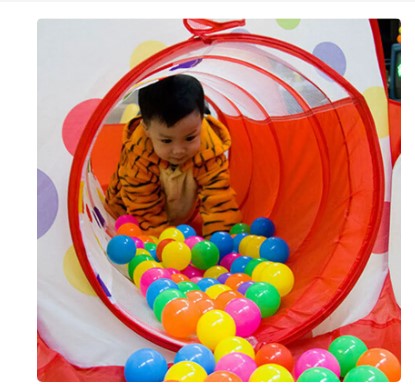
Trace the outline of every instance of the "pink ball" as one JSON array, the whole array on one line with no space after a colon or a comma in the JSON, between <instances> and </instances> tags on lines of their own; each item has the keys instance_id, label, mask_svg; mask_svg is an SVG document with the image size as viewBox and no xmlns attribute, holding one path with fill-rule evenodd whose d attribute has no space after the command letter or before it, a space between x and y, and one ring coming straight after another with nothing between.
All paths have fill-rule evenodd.
<instances>
[{"instance_id":1,"label":"pink ball","mask_svg":"<svg viewBox=\"0 0 415 392\"><path fill-rule=\"evenodd\" d=\"M118 228L122 225L126 223L132 223L138 226L138 222L136 218L134 216L127 214L126 214L117 218L115 222L115 229L118 230Z\"/></svg>"},{"instance_id":2,"label":"pink ball","mask_svg":"<svg viewBox=\"0 0 415 392\"><path fill-rule=\"evenodd\" d=\"M236 335L243 337L248 337L252 335L258 328L261 322L261 312L257 304L251 300L247 298L236 298L228 302L224 310L234 319L236 326Z\"/></svg>"},{"instance_id":3,"label":"pink ball","mask_svg":"<svg viewBox=\"0 0 415 392\"><path fill-rule=\"evenodd\" d=\"M241 256L238 252L231 252L226 255L220 260L219 264L224 267L229 271L230 271L231 267L232 264L235 259Z\"/></svg>"},{"instance_id":4,"label":"pink ball","mask_svg":"<svg viewBox=\"0 0 415 392\"><path fill-rule=\"evenodd\" d=\"M199 236L191 236L187 238L186 238L184 242L191 250L192 248L195 244L204 240L203 237Z\"/></svg>"},{"instance_id":5,"label":"pink ball","mask_svg":"<svg viewBox=\"0 0 415 392\"><path fill-rule=\"evenodd\" d=\"M257 367L255 360L249 356L245 354L238 352L233 352L223 356L223 357L219 359L215 367L215 371L219 371L219 370L232 372L241 378L242 382L248 382L250 377L253 372Z\"/></svg>"},{"instance_id":6,"label":"pink ball","mask_svg":"<svg viewBox=\"0 0 415 392\"><path fill-rule=\"evenodd\" d=\"M140 281L140 289L144 297L150 284L157 280L161 278L170 278L171 276L171 272L166 269L162 268L150 268L142 274Z\"/></svg>"},{"instance_id":7,"label":"pink ball","mask_svg":"<svg viewBox=\"0 0 415 392\"><path fill-rule=\"evenodd\" d=\"M190 277L190 281L197 284L203 277L199 276L195 276L191 278Z\"/></svg>"},{"instance_id":8,"label":"pink ball","mask_svg":"<svg viewBox=\"0 0 415 392\"><path fill-rule=\"evenodd\" d=\"M141 239L136 237L132 237L132 238L134 241L137 249L144 248L144 243Z\"/></svg>"},{"instance_id":9,"label":"pink ball","mask_svg":"<svg viewBox=\"0 0 415 392\"><path fill-rule=\"evenodd\" d=\"M332 371L340 378L340 366L338 361L336 357L331 353L327 350L318 348L314 348L306 351L299 356L294 366L293 375L296 380L303 372L309 368L316 367L323 367L328 369Z\"/></svg>"},{"instance_id":10,"label":"pink ball","mask_svg":"<svg viewBox=\"0 0 415 392\"><path fill-rule=\"evenodd\" d=\"M190 264L180 272L182 273L191 279L191 278L196 277L202 277L204 272L203 270L197 268Z\"/></svg>"}]
</instances>

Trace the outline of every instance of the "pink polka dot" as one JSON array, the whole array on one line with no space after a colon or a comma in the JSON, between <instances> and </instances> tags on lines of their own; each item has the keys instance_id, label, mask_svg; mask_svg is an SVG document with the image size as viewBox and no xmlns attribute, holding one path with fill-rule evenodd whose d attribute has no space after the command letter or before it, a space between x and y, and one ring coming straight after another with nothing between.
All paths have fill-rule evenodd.
<instances>
[{"instance_id":1,"label":"pink polka dot","mask_svg":"<svg viewBox=\"0 0 415 392\"><path fill-rule=\"evenodd\" d=\"M379 254L384 253L388 251L389 238L390 220L390 202L385 202L384 204L382 218L378 233L378 235L373 248L373 253Z\"/></svg>"},{"instance_id":2,"label":"pink polka dot","mask_svg":"<svg viewBox=\"0 0 415 392\"><path fill-rule=\"evenodd\" d=\"M77 105L69 112L64 121L62 129L62 135L64 144L66 148L71 155L74 155L77 145L86 125L92 114L98 105L101 101L101 99L92 99L81 102Z\"/></svg>"}]
</instances>

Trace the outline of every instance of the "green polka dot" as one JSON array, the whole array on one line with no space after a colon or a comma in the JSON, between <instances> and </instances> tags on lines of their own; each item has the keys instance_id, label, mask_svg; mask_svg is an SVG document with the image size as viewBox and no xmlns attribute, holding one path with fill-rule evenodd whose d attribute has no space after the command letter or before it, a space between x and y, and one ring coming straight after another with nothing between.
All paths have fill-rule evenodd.
<instances>
[{"instance_id":1,"label":"green polka dot","mask_svg":"<svg viewBox=\"0 0 415 392\"><path fill-rule=\"evenodd\" d=\"M299 24L301 20L302 19L277 19L276 21L278 25L284 29L289 30L295 29Z\"/></svg>"}]
</instances>

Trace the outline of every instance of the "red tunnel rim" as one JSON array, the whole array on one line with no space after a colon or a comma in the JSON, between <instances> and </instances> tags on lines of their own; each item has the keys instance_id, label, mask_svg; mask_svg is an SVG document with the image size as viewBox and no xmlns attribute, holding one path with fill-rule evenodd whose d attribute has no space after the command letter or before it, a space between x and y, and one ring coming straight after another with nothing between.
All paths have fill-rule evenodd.
<instances>
[{"instance_id":1,"label":"red tunnel rim","mask_svg":"<svg viewBox=\"0 0 415 392\"><path fill-rule=\"evenodd\" d=\"M79 192L82 176L82 172L89 149L105 117L116 101L127 88L137 81L138 77L165 57L187 47L188 49L206 46L206 40L199 37L192 37L188 40L171 46L159 52L146 60L131 70L118 81L104 97L90 118L80 139L74 155L69 178L68 191L68 218L73 244L81 266L88 280L98 296L117 318L132 330L148 340L160 346L176 352L182 345L171 340L163 338L139 325L109 300L103 288L100 284L89 261L82 237L78 210L79 200ZM291 334L285 341L292 341L308 332L330 314L341 302L352 288L365 267L371 253L381 221L383 202L384 185L382 160L374 123L366 103L363 97L358 90L340 75L316 57L302 49L286 42L277 39L259 35L240 33L210 35L207 44L212 44L216 42L240 42L258 44L278 49L295 56L321 70L344 88L358 102L357 106L363 121L368 131L368 139L372 152L372 161L374 169L378 173L374 177L380 191L374 194L374 204L377 208L372 211L370 222L371 229L360 256L362 260L347 281L346 287L334 297L329 306L309 317L308 321L293 330Z\"/></svg>"}]
</instances>

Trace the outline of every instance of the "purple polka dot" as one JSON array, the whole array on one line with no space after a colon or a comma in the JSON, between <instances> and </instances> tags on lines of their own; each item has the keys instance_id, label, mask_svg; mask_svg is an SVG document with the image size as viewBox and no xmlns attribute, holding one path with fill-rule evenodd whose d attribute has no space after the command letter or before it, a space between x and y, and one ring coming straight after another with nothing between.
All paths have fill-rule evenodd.
<instances>
[{"instance_id":1,"label":"purple polka dot","mask_svg":"<svg viewBox=\"0 0 415 392\"><path fill-rule=\"evenodd\" d=\"M346 68L346 58L342 50L337 45L332 42L322 42L315 47L313 51L313 55L320 59L332 68L342 76L345 74ZM332 80L324 75L327 79Z\"/></svg>"},{"instance_id":2,"label":"purple polka dot","mask_svg":"<svg viewBox=\"0 0 415 392\"><path fill-rule=\"evenodd\" d=\"M57 214L59 201L58 198L58 194L55 186L52 181L45 173L38 169L37 172L37 238L41 237L49 230L53 223L55 219Z\"/></svg>"}]
</instances>

